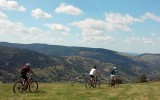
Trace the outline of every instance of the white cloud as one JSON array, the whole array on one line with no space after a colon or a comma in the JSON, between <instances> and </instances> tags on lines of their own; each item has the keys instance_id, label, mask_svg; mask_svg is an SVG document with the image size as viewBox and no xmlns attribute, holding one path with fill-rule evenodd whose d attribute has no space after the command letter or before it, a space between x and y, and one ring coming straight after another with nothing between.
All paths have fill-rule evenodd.
<instances>
[{"instance_id":1,"label":"white cloud","mask_svg":"<svg viewBox=\"0 0 160 100\"><path fill-rule=\"evenodd\" d=\"M106 21L109 23L111 23L121 25L125 25L132 24L134 22L142 22L143 20L136 18L134 18L128 14L123 15L118 13L105 13L106 17Z\"/></svg>"},{"instance_id":2,"label":"white cloud","mask_svg":"<svg viewBox=\"0 0 160 100\"><path fill-rule=\"evenodd\" d=\"M144 38L136 37L127 37L125 41L123 41L130 45L133 44L150 44L148 45L152 44L153 44L153 43L152 39L148 38Z\"/></svg>"},{"instance_id":3,"label":"white cloud","mask_svg":"<svg viewBox=\"0 0 160 100\"><path fill-rule=\"evenodd\" d=\"M68 14L75 15L79 15L83 12L78 8L73 6L74 5L70 5L63 3L61 3L60 6L55 9L55 12L60 13Z\"/></svg>"},{"instance_id":4,"label":"white cloud","mask_svg":"<svg viewBox=\"0 0 160 100\"><path fill-rule=\"evenodd\" d=\"M150 12L146 12L144 16L141 18L146 19L151 19L155 21L160 22L160 16L158 16Z\"/></svg>"},{"instance_id":5,"label":"white cloud","mask_svg":"<svg viewBox=\"0 0 160 100\"><path fill-rule=\"evenodd\" d=\"M130 27L128 26L132 24L132 23L139 22L143 22L143 20L139 18L135 18L133 17L128 14L123 15L118 13L105 13L106 18L103 20L97 20L90 18L88 18L84 20L78 21L74 21L76 22L71 23L71 25L75 26L81 29L82 31L82 36L84 40L87 40L88 37L88 40L93 40L93 39L98 41L103 40L108 40L113 42L114 40L114 38L110 36L106 35L106 33L116 31L131 31ZM98 37L101 36L103 37ZM97 40L96 38L97 36ZM105 37L107 38L104 38Z\"/></svg>"},{"instance_id":6,"label":"white cloud","mask_svg":"<svg viewBox=\"0 0 160 100\"><path fill-rule=\"evenodd\" d=\"M87 43L85 42L89 43L94 42L95 43L99 42L104 43L110 43L114 42L114 37L102 35L100 36L95 36L97 35L93 36L88 36L90 35L86 36L83 35L82 40L83 38L83 42Z\"/></svg>"},{"instance_id":7,"label":"white cloud","mask_svg":"<svg viewBox=\"0 0 160 100\"><path fill-rule=\"evenodd\" d=\"M45 31L35 27L30 27L28 28L24 26L24 24L18 22L14 22L10 21L6 15L4 13L0 12L0 40L3 41L13 42L22 43L42 43L55 44L59 44L64 42L66 40L60 37L54 37L54 34L48 31Z\"/></svg>"},{"instance_id":8,"label":"white cloud","mask_svg":"<svg viewBox=\"0 0 160 100\"><path fill-rule=\"evenodd\" d=\"M82 29L82 37L84 41L97 42L95 41L100 42L105 42L109 43L114 41L114 38L110 36L108 36L105 34L104 34L107 29L108 31L113 29L113 28L112 26L108 26L110 25L104 21L100 20L88 19L83 20L85 21L74 22L70 24L78 27Z\"/></svg>"},{"instance_id":9,"label":"white cloud","mask_svg":"<svg viewBox=\"0 0 160 100\"><path fill-rule=\"evenodd\" d=\"M8 16L0 11L0 19L4 19L8 18Z\"/></svg>"},{"instance_id":10,"label":"white cloud","mask_svg":"<svg viewBox=\"0 0 160 100\"><path fill-rule=\"evenodd\" d=\"M70 28L60 24L45 24L45 26L46 26L53 31L57 32L65 36L67 36L69 31L70 31Z\"/></svg>"},{"instance_id":11,"label":"white cloud","mask_svg":"<svg viewBox=\"0 0 160 100\"><path fill-rule=\"evenodd\" d=\"M26 31L26 30L23 24L22 23L14 22L16 23L12 22L6 18L4 19L0 19L0 27L1 25L0 29L0 33L3 34L3 33L6 34L4 33L9 34L13 34L17 32L17 33Z\"/></svg>"},{"instance_id":12,"label":"white cloud","mask_svg":"<svg viewBox=\"0 0 160 100\"><path fill-rule=\"evenodd\" d=\"M97 20L90 18L80 21L76 22L72 22L74 23L70 24L78 27L82 29L82 30L91 29L105 31L131 31L131 29L127 26L133 23L134 22L141 22L143 21L137 18L134 18L131 16L127 14L125 15L123 15L115 13L105 13L106 17L106 19L104 20Z\"/></svg>"},{"instance_id":13,"label":"white cloud","mask_svg":"<svg viewBox=\"0 0 160 100\"><path fill-rule=\"evenodd\" d=\"M0 8L2 8L8 10L13 10L22 11L22 12L26 11L26 8L24 6L20 5L15 1L17 0L0 0Z\"/></svg>"},{"instance_id":14,"label":"white cloud","mask_svg":"<svg viewBox=\"0 0 160 100\"><path fill-rule=\"evenodd\" d=\"M53 17L49 14L45 12L38 8L36 8L36 9L31 11L31 15L37 19L44 18L49 18Z\"/></svg>"},{"instance_id":15,"label":"white cloud","mask_svg":"<svg viewBox=\"0 0 160 100\"><path fill-rule=\"evenodd\" d=\"M117 29L118 30L127 31L131 31L131 28L130 30L129 25L135 22L143 22L143 20L139 18L135 18L131 16L128 14L124 14L124 15L117 13L105 13L106 17L105 21L107 21L105 22L109 24L109 26L112 26L114 31L115 30Z\"/></svg>"}]
</instances>

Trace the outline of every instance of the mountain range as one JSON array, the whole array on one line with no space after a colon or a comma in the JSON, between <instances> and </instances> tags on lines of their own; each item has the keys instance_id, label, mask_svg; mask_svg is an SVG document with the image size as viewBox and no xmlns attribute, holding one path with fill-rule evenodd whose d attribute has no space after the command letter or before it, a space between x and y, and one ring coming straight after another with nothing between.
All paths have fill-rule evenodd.
<instances>
[{"instance_id":1,"label":"mountain range","mask_svg":"<svg viewBox=\"0 0 160 100\"><path fill-rule=\"evenodd\" d=\"M99 70L101 77L99 77L103 80L107 80L109 76L113 66L116 66L118 69L118 73L122 80L126 82L132 82L136 80L140 75L145 74L148 78L153 79L158 75L160 74L160 54L151 54L145 53L147 54L134 55L126 53L117 52L117 51L110 50L99 48L77 47L73 47L56 45L40 44L36 43L32 44L22 44L14 43L0 42L0 81L11 82L11 81L15 81L19 73L20 67L24 65L26 62L30 62L32 65L33 70L37 73L36 74L38 80L43 82L62 81L67 81L71 79L73 77L78 77L82 79L89 75L88 74L90 70L93 66L97 66L98 72Z\"/></svg>"}]
</instances>

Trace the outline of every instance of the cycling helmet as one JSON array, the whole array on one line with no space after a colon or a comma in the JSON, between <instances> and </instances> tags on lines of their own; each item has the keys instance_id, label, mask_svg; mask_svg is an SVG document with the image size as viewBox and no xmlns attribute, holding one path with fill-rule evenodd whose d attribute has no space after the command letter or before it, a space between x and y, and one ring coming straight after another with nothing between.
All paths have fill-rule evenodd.
<instances>
[{"instance_id":1,"label":"cycling helmet","mask_svg":"<svg viewBox=\"0 0 160 100\"><path fill-rule=\"evenodd\" d=\"M113 67L113 69L118 69L115 67Z\"/></svg>"},{"instance_id":2,"label":"cycling helmet","mask_svg":"<svg viewBox=\"0 0 160 100\"><path fill-rule=\"evenodd\" d=\"M27 64L25 65L30 67L32 65L29 63L25 63Z\"/></svg>"}]
</instances>

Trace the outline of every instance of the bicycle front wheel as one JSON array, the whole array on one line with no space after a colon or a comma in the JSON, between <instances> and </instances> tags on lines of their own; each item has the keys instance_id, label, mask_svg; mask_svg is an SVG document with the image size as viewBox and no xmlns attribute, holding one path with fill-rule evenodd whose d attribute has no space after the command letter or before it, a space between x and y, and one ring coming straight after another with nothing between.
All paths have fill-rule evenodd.
<instances>
[{"instance_id":1,"label":"bicycle front wheel","mask_svg":"<svg viewBox=\"0 0 160 100\"><path fill-rule=\"evenodd\" d=\"M115 86L118 87L119 85L118 79L115 83Z\"/></svg>"},{"instance_id":2,"label":"bicycle front wheel","mask_svg":"<svg viewBox=\"0 0 160 100\"><path fill-rule=\"evenodd\" d=\"M13 92L16 93L22 93L23 92L23 88L24 86L22 82L16 82L13 87Z\"/></svg>"},{"instance_id":3,"label":"bicycle front wheel","mask_svg":"<svg viewBox=\"0 0 160 100\"><path fill-rule=\"evenodd\" d=\"M29 91L33 93L37 91L38 89L38 82L34 81L31 81L29 85Z\"/></svg>"},{"instance_id":4,"label":"bicycle front wheel","mask_svg":"<svg viewBox=\"0 0 160 100\"><path fill-rule=\"evenodd\" d=\"M85 83L85 87L87 88L91 88L91 81L90 80L86 80Z\"/></svg>"},{"instance_id":5,"label":"bicycle front wheel","mask_svg":"<svg viewBox=\"0 0 160 100\"><path fill-rule=\"evenodd\" d=\"M112 80L109 80L108 87L112 87L113 83Z\"/></svg>"},{"instance_id":6,"label":"bicycle front wheel","mask_svg":"<svg viewBox=\"0 0 160 100\"><path fill-rule=\"evenodd\" d=\"M100 88L100 80L97 80L96 82L96 86L94 86Z\"/></svg>"}]
</instances>

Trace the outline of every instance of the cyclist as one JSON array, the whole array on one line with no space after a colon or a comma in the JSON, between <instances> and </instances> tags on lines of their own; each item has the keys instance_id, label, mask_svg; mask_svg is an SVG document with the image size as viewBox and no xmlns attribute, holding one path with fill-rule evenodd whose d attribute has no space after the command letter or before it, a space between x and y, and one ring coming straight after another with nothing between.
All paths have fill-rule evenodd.
<instances>
[{"instance_id":1,"label":"cyclist","mask_svg":"<svg viewBox=\"0 0 160 100\"><path fill-rule=\"evenodd\" d=\"M91 82L92 83L96 81L96 77L95 77L97 73L96 66L94 66L91 70L89 74L91 79L90 78ZM92 86L94 85L92 84L91 84Z\"/></svg>"},{"instance_id":2,"label":"cyclist","mask_svg":"<svg viewBox=\"0 0 160 100\"><path fill-rule=\"evenodd\" d=\"M112 72L111 70L111 74L110 77L113 83L116 81L117 71L117 67L114 66Z\"/></svg>"},{"instance_id":3,"label":"cyclist","mask_svg":"<svg viewBox=\"0 0 160 100\"><path fill-rule=\"evenodd\" d=\"M27 73L33 74L35 73L31 70L30 66L31 68L31 64L30 63L26 63L21 69L21 74L20 72L21 76L19 77L23 78L24 88L25 90L27 88L29 81L28 80Z\"/></svg>"}]
</instances>

